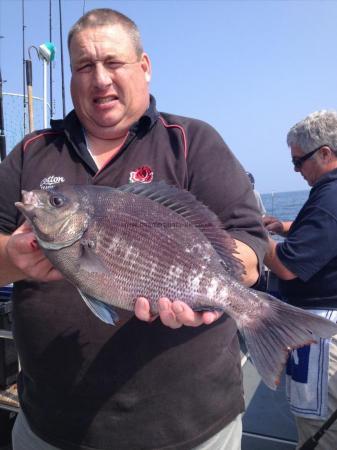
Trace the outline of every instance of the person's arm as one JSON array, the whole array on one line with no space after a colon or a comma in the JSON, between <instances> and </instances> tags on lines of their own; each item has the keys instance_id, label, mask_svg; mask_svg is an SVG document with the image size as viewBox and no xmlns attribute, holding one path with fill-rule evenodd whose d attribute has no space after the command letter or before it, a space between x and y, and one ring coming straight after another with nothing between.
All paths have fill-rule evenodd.
<instances>
[{"instance_id":1,"label":"person's arm","mask_svg":"<svg viewBox=\"0 0 337 450\"><path fill-rule=\"evenodd\" d=\"M7 248L7 244L10 237L4 234L0 234L0 286L3 286L20 279L20 275L19 270L8 261Z\"/></svg>"},{"instance_id":2,"label":"person's arm","mask_svg":"<svg viewBox=\"0 0 337 450\"><path fill-rule=\"evenodd\" d=\"M263 223L267 231L285 237L287 234L292 224L292 221L282 221L272 216L266 215L264 216L263 217Z\"/></svg>"},{"instance_id":3,"label":"person's arm","mask_svg":"<svg viewBox=\"0 0 337 450\"><path fill-rule=\"evenodd\" d=\"M284 280L291 280L298 277L297 275L290 271L280 260L278 256L276 251L277 243L273 239L269 238L268 241L268 246L267 251L265 255L264 262L267 267L280 278Z\"/></svg>"},{"instance_id":4,"label":"person's arm","mask_svg":"<svg viewBox=\"0 0 337 450\"><path fill-rule=\"evenodd\" d=\"M28 278L40 281L53 281L62 279L62 275L54 268L38 246L35 237L26 221L11 235L0 234L0 285L2 286L17 281Z\"/></svg>"},{"instance_id":5,"label":"person's arm","mask_svg":"<svg viewBox=\"0 0 337 450\"><path fill-rule=\"evenodd\" d=\"M253 286L258 280L259 276L258 263L258 259L253 249L246 244L236 239L235 241L236 245L236 252L235 256L240 259L244 267L245 273L243 274L241 282L247 287Z\"/></svg>"}]
</instances>

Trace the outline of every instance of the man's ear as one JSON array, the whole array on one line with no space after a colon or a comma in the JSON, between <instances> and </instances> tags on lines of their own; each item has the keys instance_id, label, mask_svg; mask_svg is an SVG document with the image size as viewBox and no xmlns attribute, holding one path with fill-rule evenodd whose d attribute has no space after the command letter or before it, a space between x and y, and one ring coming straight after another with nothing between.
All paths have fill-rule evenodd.
<instances>
[{"instance_id":1,"label":"man's ear","mask_svg":"<svg viewBox=\"0 0 337 450\"><path fill-rule=\"evenodd\" d=\"M151 75L152 71L151 66L151 62L149 56L145 53L143 53L141 59L141 66L144 72L145 76L145 80L149 83L151 80Z\"/></svg>"},{"instance_id":2,"label":"man's ear","mask_svg":"<svg viewBox=\"0 0 337 450\"><path fill-rule=\"evenodd\" d=\"M333 152L329 146L323 146L320 151L320 155L323 161L326 162L330 162L333 156Z\"/></svg>"}]
</instances>

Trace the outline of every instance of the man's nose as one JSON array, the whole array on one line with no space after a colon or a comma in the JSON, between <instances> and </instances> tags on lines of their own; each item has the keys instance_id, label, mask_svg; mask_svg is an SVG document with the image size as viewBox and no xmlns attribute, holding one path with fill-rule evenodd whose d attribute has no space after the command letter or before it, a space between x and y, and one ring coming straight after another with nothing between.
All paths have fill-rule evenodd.
<instances>
[{"instance_id":1,"label":"man's nose","mask_svg":"<svg viewBox=\"0 0 337 450\"><path fill-rule=\"evenodd\" d=\"M112 84L112 81L110 72L105 68L103 64L96 64L95 69L95 73L94 82L96 87L101 88L99 89L105 88Z\"/></svg>"}]
</instances>

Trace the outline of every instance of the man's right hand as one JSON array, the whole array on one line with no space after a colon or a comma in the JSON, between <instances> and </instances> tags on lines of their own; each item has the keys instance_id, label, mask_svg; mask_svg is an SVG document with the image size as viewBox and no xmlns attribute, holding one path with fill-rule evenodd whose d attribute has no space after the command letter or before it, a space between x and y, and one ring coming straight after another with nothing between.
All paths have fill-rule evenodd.
<instances>
[{"instance_id":1,"label":"man's right hand","mask_svg":"<svg viewBox=\"0 0 337 450\"><path fill-rule=\"evenodd\" d=\"M0 284L6 284L23 279L32 279L46 282L59 280L63 278L62 274L52 266L51 262L46 257L39 246L29 224L25 221L10 237L1 235L1 261L3 268L1 271L3 276L0 277Z\"/></svg>"},{"instance_id":2,"label":"man's right hand","mask_svg":"<svg viewBox=\"0 0 337 450\"><path fill-rule=\"evenodd\" d=\"M159 313L158 314L163 324L173 329L179 328L183 326L197 327L203 324L208 325L212 323L222 316L223 313L219 311L208 311L198 312L194 311L185 303L181 301L175 301L171 302L168 298L163 297L158 300ZM138 319L148 322L154 321L158 316L152 316L151 314L149 301L143 297L139 297L136 302L135 307L135 314Z\"/></svg>"}]
</instances>

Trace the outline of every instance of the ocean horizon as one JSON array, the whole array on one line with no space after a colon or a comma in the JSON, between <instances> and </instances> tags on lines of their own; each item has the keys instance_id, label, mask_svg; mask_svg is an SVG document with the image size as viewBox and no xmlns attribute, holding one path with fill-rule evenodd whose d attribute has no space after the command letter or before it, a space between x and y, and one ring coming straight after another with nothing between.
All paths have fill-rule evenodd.
<instances>
[{"instance_id":1,"label":"ocean horizon","mask_svg":"<svg viewBox=\"0 0 337 450\"><path fill-rule=\"evenodd\" d=\"M310 190L309 189L305 190L291 191L277 192L267 193L261 194L261 197L268 214L276 217L280 219L285 221L294 220L298 213L309 196Z\"/></svg>"}]
</instances>

